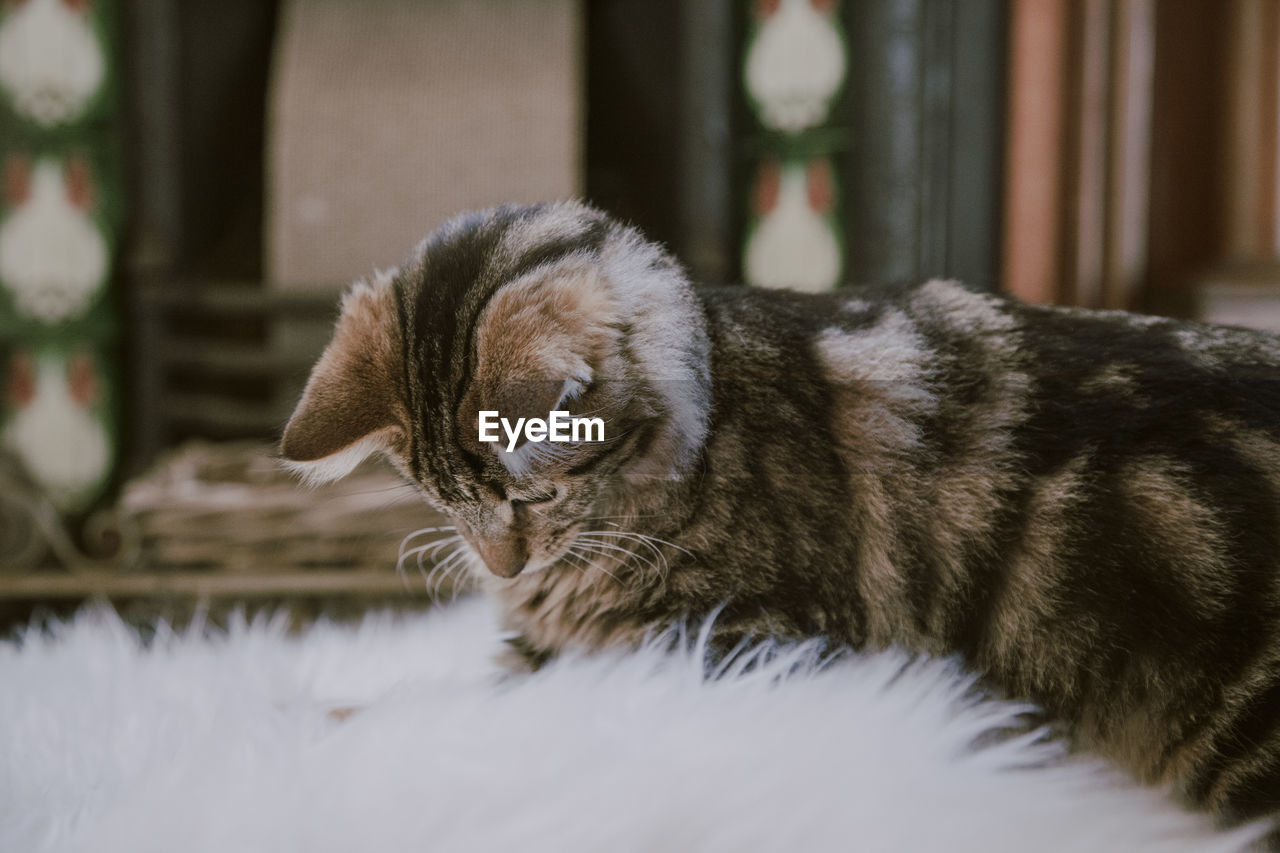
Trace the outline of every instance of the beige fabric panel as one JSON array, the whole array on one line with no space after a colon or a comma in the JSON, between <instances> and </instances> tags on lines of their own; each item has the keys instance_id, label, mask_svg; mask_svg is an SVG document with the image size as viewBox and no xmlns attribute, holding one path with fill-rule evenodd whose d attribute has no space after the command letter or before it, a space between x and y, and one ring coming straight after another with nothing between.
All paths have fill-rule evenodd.
<instances>
[{"instance_id":1,"label":"beige fabric panel","mask_svg":"<svg viewBox=\"0 0 1280 853\"><path fill-rule=\"evenodd\" d=\"M580 0L285 0L278 32L269 107L267 153L267 273L273 285L287 289L332 286L398 263L427 232L455 212L511 201L522 202L568 197L580 193L583 138L582 55Z\"/></svg>"}]
</instances>

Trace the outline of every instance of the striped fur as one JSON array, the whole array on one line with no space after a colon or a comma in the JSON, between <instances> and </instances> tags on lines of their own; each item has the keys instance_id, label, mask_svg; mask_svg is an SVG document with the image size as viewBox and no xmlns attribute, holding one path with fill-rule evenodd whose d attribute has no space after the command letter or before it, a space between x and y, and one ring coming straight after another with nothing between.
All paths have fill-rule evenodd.
<instances>
[{"instance_id":1,"label":"striped fur","mask_svg":"<svg viewBox=\"0 0 1280 853\"><path fill-rule=\"evenodd\" d=\"M1232 820L1280 809L1280 341L1264 334L1125 314L1025 306L940 280L906 288L814 295L689 285L675 261L636 232L579 203L500 208L458 218L435 232L400 270L357 287L284 437L283 455L318 477L337 474L358 454L384 451L429 500L452 516L519 638L512 648L534 665L563 650L635 643L655 626L724 606L717 623L726 649L745 636L824 637L859 648L897 645L932 654L959 654L1006 694L1037 700L1086 746ZM542 412L560 404L607 419L605 443L560 447L516 469L475 439L477 410L507 405Z\"/></svg>"}]
</instances>

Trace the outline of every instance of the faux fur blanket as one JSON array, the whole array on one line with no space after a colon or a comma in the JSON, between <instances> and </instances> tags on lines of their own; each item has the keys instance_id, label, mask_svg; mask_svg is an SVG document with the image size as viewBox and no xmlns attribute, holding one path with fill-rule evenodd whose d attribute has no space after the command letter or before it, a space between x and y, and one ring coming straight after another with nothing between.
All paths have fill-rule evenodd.
<instances>
[{"instance_id":1,"label":"faux fur blanket","mask_svg":"<svg viewBox=\"0 0 1280 853\"><path fill-rule=\"evenodd\" d=\"M892 653L825 661L813 646L774 649L766 663L707 679L695 636L671 654L656 646L637 654L562 660L531 677L501 680L490 661L500 640L488 605L477 599L415 617L370 616L359 628L322 624L289 636L281 619L236 624L227 632L195 628L176 635L161 626L147 642L104 609L0 643L0 851L91 851L95 853L302 851L782 851L1226 851L1243 849L1251 832L1217 833L1158 793L1137 788L1095 761L1061 760L1058 745L1029 737L973 748L984 733L1013 723L1019 706L972 699L971 680L946 661L914 661Z\"/></svg>"}]
</instances>

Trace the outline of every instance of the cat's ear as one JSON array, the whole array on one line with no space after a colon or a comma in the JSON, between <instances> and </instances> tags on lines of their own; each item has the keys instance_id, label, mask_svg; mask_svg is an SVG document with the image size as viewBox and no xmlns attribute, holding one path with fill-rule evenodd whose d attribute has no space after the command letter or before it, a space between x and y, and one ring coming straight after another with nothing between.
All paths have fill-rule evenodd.
<instances>
[{"instance_id":1,"label":"cat's ear","mask_svg":"<svg viewBox=\"0 0 1280 853\"><path fill-rule=\"evenodd\" d=\"M345 297L332 340L313 369L300 400L285 429L280 449L286 466L309 481L317 483L337 479L347 474L368 456L396 445L407 433L407 419L403 399L400 333L393 290L389 278L383 277L371 283L360 282Z\"/></svg>"},{"instance_id":2,"label":"cat's ear","mask_svg":"<svg viewBox=\"0 0 1280 853\"><path fill-rule=\"evenodd\" d=\"M577 259L502 286L493 297L477 323L475 372L473 378L473 403L481 409L496 409L502 417L546 417L549 411L566 404L592 382L609 353L615 349L619 334L615 301L596 262Z\"/></svg>"}]
</instances>

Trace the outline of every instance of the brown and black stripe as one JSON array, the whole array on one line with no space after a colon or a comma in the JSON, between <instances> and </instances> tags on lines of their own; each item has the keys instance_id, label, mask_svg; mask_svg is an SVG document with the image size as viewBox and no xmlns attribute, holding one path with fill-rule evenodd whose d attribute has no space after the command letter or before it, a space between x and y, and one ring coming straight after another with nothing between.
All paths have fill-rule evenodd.
<instances>
[{"instance_id":1,"label":"brown and black stripe","mask_svg":"<svg viewBox=\"0 0 1280 853\"><path fill-rule=\"evenodd\" d=\"M285 454L302 465L326 465L367 431L429 499L455 517L482 558L492 539L520 535L503 546L505 576L487 582L504 603L523 658L536 663L564 649L634 643L671 620L720 612L716 630L725 649L749 636L820 637L861 649L899 645L929 654L958 654L1007 695L1033 699L1069 728L1079 745L1113 757L1147 782L1173 785L1191 801L1234 821L1280 810L1280 341L1271 335L1126 314L1026 306L948 282L820 295L691 286L670 257L633 230L581 204L493 209L457 219L426 239L406 265L350 302L285 438ZM478 383L504 319L490 310L506 287L505 310L547 332L530 336L528 364L550 364L567 352L592 376L573 406L606 414L619 440L518 475L466 437ZM400 420L357 427L327 389L369 387L365 375L394 376L381 391ZM368 301L395 318L380 349L353 331ZM594 316L556 319L555 306L571 305Z\"/></svg>"}]
</instances>

